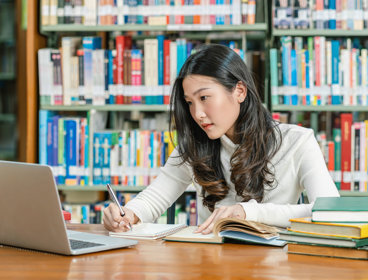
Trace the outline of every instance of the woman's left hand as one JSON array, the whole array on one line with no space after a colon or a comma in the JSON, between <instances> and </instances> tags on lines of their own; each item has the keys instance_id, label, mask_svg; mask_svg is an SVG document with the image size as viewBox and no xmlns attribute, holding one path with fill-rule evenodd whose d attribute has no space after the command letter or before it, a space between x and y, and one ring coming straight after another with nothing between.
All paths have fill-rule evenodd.
<instances>
[{"instance_id":1,"label":"woman's left hand","mask_svg":"<svg viewBox=\"0 0 368 280\"><path fill-rule=\"evenodd\" d=\"M195 232L196 233L208 234L212 232L214 225L215 224L217 220L224 218L236 218L244 220L246 216L246 214L243 208L240 204L235 204L237 205L227 206L223 206L215 209L214 211L208 219L201 225L198 228Z\"/></svg>"}]
</instances>

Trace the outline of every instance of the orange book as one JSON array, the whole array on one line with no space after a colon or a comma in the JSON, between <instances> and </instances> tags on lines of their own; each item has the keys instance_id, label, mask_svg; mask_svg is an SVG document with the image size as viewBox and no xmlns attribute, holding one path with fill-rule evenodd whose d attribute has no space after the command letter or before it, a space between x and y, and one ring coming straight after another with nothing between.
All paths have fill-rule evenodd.
<instances>
[{"instance_id":1,"label":"orange book","mask_svg":"<svg viewBox=\"0 0 368 280\"><path fill-rule=\"evenodd\" d=\"M254 0L249 0L248 2L248 6L247 23L250 24L254 24L255 22L256 5L256 1Z\"/></svg>"}]
</instances>

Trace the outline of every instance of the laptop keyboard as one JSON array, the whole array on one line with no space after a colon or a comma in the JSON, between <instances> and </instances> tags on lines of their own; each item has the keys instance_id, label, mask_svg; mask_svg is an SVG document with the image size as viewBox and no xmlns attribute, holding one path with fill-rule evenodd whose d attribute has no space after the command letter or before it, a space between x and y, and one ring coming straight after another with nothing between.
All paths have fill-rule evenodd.
<instances>
[{"instance_id":1,"label":"laptop keyboard","mask_svg":"<svg viewBox=\"0 0 368 280\"><path fill-rule=\"evenodd\" d=\"M89 248L99 246L105 245L103 244L96 243L84 241L79 240L69 239L70 245L71 245L71 249L76 250L76 249Z\"/></svg>"}]
</instances>

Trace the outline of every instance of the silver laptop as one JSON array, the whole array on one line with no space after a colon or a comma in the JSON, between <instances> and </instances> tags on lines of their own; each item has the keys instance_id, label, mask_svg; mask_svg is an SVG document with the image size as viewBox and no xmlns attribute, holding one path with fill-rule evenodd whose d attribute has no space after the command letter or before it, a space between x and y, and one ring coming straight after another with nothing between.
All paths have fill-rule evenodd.
<instances>
[{"instance_id":1,"label":"silver laptop","mask_svg":"<svg viewBox=\"0 0 368 280\"><path fill-rule=\"evenodd\" d=\"M62 213L57 189L52 172L50 167L41 165L21 163L5 161L0 161L0 244L67 255L77 255L131 246L137 244L137 241L100 235L67 230L65 224Z\"/></svg>"}]
</instances>

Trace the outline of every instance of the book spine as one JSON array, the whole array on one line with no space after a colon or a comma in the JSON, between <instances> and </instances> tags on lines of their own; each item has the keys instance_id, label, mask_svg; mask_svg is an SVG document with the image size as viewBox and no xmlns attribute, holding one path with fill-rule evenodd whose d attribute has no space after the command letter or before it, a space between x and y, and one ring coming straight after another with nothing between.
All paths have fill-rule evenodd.
<instances>
[{"instance_id":1,"label":"book spine","mask_svg":"<svg viewBox=\"0 0 368 280\"><path fill-rule=\"evenodd\" d=\"M341 169L342 173L341 190L350 190L351 178L351 134L352 118L352 114L348 113L342 113L341 116Z\"/></svg>"}]
</instances>

